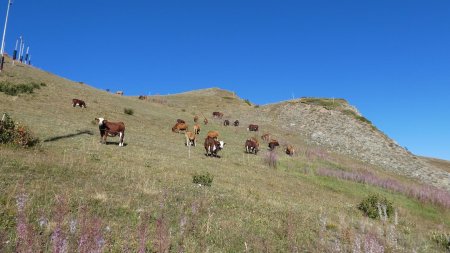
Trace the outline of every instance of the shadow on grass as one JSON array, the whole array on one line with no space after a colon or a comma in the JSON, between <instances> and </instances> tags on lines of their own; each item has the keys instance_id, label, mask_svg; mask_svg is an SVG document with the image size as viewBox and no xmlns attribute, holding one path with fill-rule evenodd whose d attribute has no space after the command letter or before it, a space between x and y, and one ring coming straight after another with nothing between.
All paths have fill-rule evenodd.
<instances>
[{"instance_id":1,"label":"shadow on grass","mask_svg":"<svg viewBox=\"0 0 450 253\"><path fill-rule=\"evenodd\" d=\"M116 142L112 141L108 141L107 140L106 145L119 145L120 142L118 141ZM123 145L123 146L127 146L128 144L124 142Z\"/></svg>"},{"instance_id":2,"label":"shadow on grass","mask_svg":"<svg viewBox=\"0 0 450 253\"><path fill-rule=\"evenodd\" d=\"M69 134L61 136L57 136L49 138L43 141L46 142L50 142L57 141L61 139L64 139L73 137L85 134L89 135L93 135L93 132L89 130L81 130L83 131L77 130L77 133Z\"/></svg>"}]
</instances>

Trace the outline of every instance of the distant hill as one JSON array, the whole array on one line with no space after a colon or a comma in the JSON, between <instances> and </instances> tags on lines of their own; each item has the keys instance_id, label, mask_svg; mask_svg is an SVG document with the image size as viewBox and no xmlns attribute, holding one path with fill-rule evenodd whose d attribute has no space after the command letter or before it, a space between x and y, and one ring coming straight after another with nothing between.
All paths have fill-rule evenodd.
<instances>
[{"instance_id":1,"label":"distant hill","mask_svg":"<svg viewBox=\"0 0 450 253\"><path fill-rule=\"evenodd\" d=\"M69 229L71 221L80 221L81 207L87 207L89 214L101 219L106 242L104 249L109 252L136 251L145 236L151 237L144 245L149 251L162 252L162 241L166 240L171 251L201 252L334 252L337 247L344 252L375 245L394 252L438 252L443 249L437 241L450 227L450 208L446 206L450 188L450 162L415 156L380 131L344 99L304 98L260 106L238 97L234 92L216 88L205 89L165 96L150 96L143 100L130 96L122 96L94 88L85 83L68 80L39 69L18 63L13 67L8 57L4 69L0 74L0 84L16 85L36 83L41 85L30 94L9 95L0 91L0 113L7 113L14 119L28 126L41 141L37 147L26 149L0 144L0 252L15 252L16 243L5 243L19 239L16 227L18 218L17 201L23 190L28 198L27 219L39 229L42 247L50 250L56 224L55 196L64 196L66 205L64 229ZM367 218L357 207L362 200L373 194L385 196L395 205L396 215L383 222ZM108 146L99 143L99 130L94 118L125 122L125 147L117 147L118 138L110 137ZM172 133L171 129L177 119L184 119L192 130L194 115L208 118L209 125L202 124L197 147L186 148L184 134ZM208 130L217 130L226 144L220 158L205 157L203 141ZM252 136L262 143L258 155L245 154L244 142ZM263 133L268 133L282 145L273 152L268 152L267 143L260 138ZM211 188L193 182L193 176L213 177ZM71 107L72 98L84 99L88 108ZM285 145L294 145L297 153L291 157L284 152ZM241 121L239 127L223 126L224 119ZM249 124L259 124L260 132L250 132L246 129ZM49 220L48 227L39 228L36 220ZM213 111L224 112L223 119L213 119ZM149 230L146 235L142 222L148 222ZM67 238L74 241L79 231Z\"/></svg>"}]
</instances>

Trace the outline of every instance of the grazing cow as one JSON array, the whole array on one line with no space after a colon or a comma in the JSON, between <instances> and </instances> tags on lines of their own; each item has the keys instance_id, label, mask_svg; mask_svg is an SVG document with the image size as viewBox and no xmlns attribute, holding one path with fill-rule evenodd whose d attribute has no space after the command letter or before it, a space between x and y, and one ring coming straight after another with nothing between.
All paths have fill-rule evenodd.
<instances>
[{"instance_id":1,"label":"grazing cow","mask_svg":"<svg viewBox=\"0 0 450 253\"><path fill-rule=\"evenodd\" d=\"M270 142L268 141L272 138L271 137L270 133L266 133L262 135L261 138L263 140L267 142Z\"/></svg>"},{"instance_id":2,"label":"grazing cow","mask_svg":"<svg viewBox=\"0 0 450 253\"><path fill-rule=\"evenodd\" d=\"M148 97L143 95L141 95L137 98L140 100L147 100Z\"/></svg>"},{"instance_id":3,"label":"grazing cow","mask_svg":"<svg viewBox=\"0 0 450 253\"><path fill-rule=\"evenodd\" d=\"M204 125L207 125L208 123L208 122L207 118L204 118Z\"/></svg>"},{"instance_id":4,"label":"grazing cow","mask_svg":"<svg viewBox=\"0 0 450 253\"><path fill-rule=\"evenodd\" d=\"M206 153L204 154L207 156L212 156L220 158L217 154L218 151L224 148L225 143L223 141L219 141L213 138L207 137L205 140L204 145Z\"/></svg>"},{"instance_id":5,"label":"grazing cow","mask_svg":"<svg viewBox=\"0 0 450 253\"><path fill-rule=\"evenodd\" d=\"M196 137L195 133L188 131L185 133L186 141L186 146L194 146L195 148L196 144Z\"/></svg>"},{"instance_id":6,"label":"grazing cow","mask_svg":"<svg viewBox=\"0 0 450 253\"><path fill-rule=\"evenodd\" d=\"M234 121L233 125L236 127L239 126L239 120L235 120L237 121Z\"/></svg>"},{"instance_id":7,"label":"grazing cow","mask_svg":"<svg viewBox=\"0 0 450 253\"><path fill-rule=\"evenodd\" d=\"M220 112L213 112L212 114L214 119L215 118L222 119L222 118L224 114Z\"/></svg>"},{"instance_id":8,"label":"grazing cow","mask_svg":"<svg viewBox=\"0 0 450 253\"><path fill-rule=\"evenodd\" d=\"M271 140L268 145L270 151L272 151L276 148L274 147L280 146L279 142L276 140Z\"/></svg>"},{"instance_id":9,"label":"grazing cow","mask_svg":"<svg viewBox=\"0 0 450 253\"><path fill-rule=\"evenodd\" d=\"M250 124L248 128L246 129L249 131L258 131L258 127L259 129L258 125Z\"/></svg>"},{"instance_id":10,"label":"grazing cow","mask_svg":"<svg viewBox=\"0 0 450 253\"><path fill-rule=\"evenodd\" d=\"M247 139L245 143L246 152L249 153L254 153L256 155L259 150L259 143L252 138L253 139Z\"/></svg>"},{"instance_id":11,"label":"grazing cow","mask_svg":"<svg viewBox=\"0 0 450 253\"><path fill-rule=\"evenodd\" d=\"M285 150L286 154L290 156L293 156L295 154L295 150L293 146L291 145L287 145L286 149Z\"/></svg>"},{"instance_id":12,"label":"grazing cow","mask_svg":"<svg viewBox=\"0 0 450 253\"><path fill-rule=\"evenodd\" d=\"M219 132L214 130L211 130L213 131L209 131L207 134L207 137L215 139L217 139L219 135Z\"/></svg>"},{"instance_id":13,"label":"grazing cow","mask_svg":"<svg viewBox=\"0 0 450 253\"><path fill-rule=\"evenodd\" d=\"M194 134L197 134L197 136L200 132L200 125L199 124L195 124L193 128L194 132Z\"/></svg>"},{"instance_id":14,"label":"grazing cow","mask_svg":"<svg viewBox=\"0 0 450 253\"><path fill-rule=\"evenodd\" d=\"M197 123L199 118L199 116L195 115L194 118L194 122Z\"/></svg>"},{"instance_id":15,"label":"grazing cow","mask_svg":"<svg viewBox=\"0 0 450 253\"><path fill-rule=\"evenodd\" d=\"M224 124L223 122L224 126L229 126L230 124L229 120L224 120Z\"/></svg>"},{"instance_id":16,"label":"grazing cow","mask_svg":"<svg viewBox=\"0 0 450 253\"><path fill-rule=\"evenodd\" d=\"M116 94L122 96L123 96L124 92L122 91L117 91Z\"/></svg>"},{"instance_id":17,"label":"grazing cow","mask_svg":"<svg viewBox=\"0 0 450 253\"><path fill-rule=\"evenodd\" d=\"M120 139L119 140L119 146L124 146L124 136L125 126L123 122L110 122L106 120L103 118L95 118L95 121L98 123L101 137L100 139L100 143L105 143L106 145L107 136L114 137L118 135L119 135Z\"/></svg>"},{"instance_id":18,"label":"grazing cow","mask_svg":"<svg viewBox=\"0 0 450 253\"><path fill-rule=\"evenodd\" d=\"M79 99L74 99L76 98L72 99L72 103L73 107L74 107L78 106L82 108L82 107L86 108L86 105L84 101Z\"/></svg>"},{"instance_id":19,"label":"grazing cow","mask_svg":"<svg viewBox=\"0 0 450 253\"><path fill-rule=\"evenodd\" d=\"M184 123L179 123L177 122L174 126L173 128L172 126L172 132L180 133L178 132L182 131L187 131L188 129L188 125Z\"/></svg>"},{"instance_id":20,"label":"grazing cow","mask_svg":"<svg viewBox=\"0 0 450 253\"><path fill-rule=\"evenodd\" d=\"M177 123L185 123L185 121L181 119L177 119Z\"/></svg>"}]
</instances>

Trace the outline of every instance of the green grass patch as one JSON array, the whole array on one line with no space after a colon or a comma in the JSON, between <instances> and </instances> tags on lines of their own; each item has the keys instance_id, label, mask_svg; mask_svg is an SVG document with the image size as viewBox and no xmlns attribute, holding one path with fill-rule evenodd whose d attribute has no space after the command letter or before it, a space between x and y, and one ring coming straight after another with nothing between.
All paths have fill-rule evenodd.
<instances>
[{"instance_id":1,"label":"green grass patch","mask_svg":"<svg viewBox=\"0 0 450 253\"><path fill-rule=\"evenodd\" d=\"M25 83L15 84L7 81L4 81L0 82L0 92L2 92L8 95L15 96L19 95L20 94L29 94L33 93L35 89L39 89L44 86L46 86L46 84L42 82L43 83L34 83L36 82Z\"/></svg>"}]
</instances>

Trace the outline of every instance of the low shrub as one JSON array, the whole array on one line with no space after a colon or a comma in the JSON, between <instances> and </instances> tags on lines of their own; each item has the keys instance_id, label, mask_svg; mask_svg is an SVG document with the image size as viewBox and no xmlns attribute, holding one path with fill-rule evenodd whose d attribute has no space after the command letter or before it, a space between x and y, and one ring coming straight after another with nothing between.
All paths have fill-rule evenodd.
<instances>
[{"instance_id":1,"label":"low shrub","mask_svg":"<svg viewBox=\"0 0 450 253\"><path fill-rule=\"evenodd\" d=\"M371 194L358 205L358 209L364 212L369 218L376 219L385 217L385 218L389 217L394 213L394 209L392 203L384 197L381 196L377 194Z\"/></svg>"},{"instance_id":2,"label":"low shrub","mask_svg":"<svg viewBox=\"0 0 450 253\"><path fill-rule=\"evenodd\" d=\"M252 106L252 103L247 99L245 99L244 102L250 106Z\"/></svg>"},{"instance_id":3,"label":"low shrub","mask_svg":"<svg viewBox=\"0 0 450 253\"><path fill-rule=\"evenodd\" d=\"M211 186L211 185L213 181L213 176L208 172L201 174L197 174L193 175L193 183L198 184L205 186Z\"/></svg>"},{"instance_id":4,"label":"low shrub","mask_svg":"<svg viewBox=\"0 0 450 253\"><path fill-rule=\"evenodd\" d=\"M431 240L433 241L441 247L446 249L446 250L450 252L450 234L437 232L438 231L433 231L431 234Z\"/></svg>"},{"instance_id":5,"label":"low shrub","mask_svg":"<svg viewBox=\"0 0 450 253\"><path fill-rule=\"evenodd\" d=\"M30 147L35 145L39 142L39 138L35 137L28 127L19 123L14 122L8 114L4 114L0 123L0 144L10 144L17 145L23 147Z\"/></svg>"},{"instance_id":6,"label":"low shrub","mask_svg":"<svg viewBox=\"0 0 450 253\"><path fill-rule=\"evenodd\" d=\"M30 83L15 84L5 81L1 82L0 83L0 92L3 92L8 95L15 96L25 93L25 94L29 94L33 93L35 89L39 89L47 84L43 83L40 84L32 82Z\"/></svg>"},{"instance_id":7,"label":"low shrub","mask_svg":"<svg viewBox=\"0 0 450 253\"><path fill-rule=\"evenodd\" d=\"M130 108L124 108L124 113L128 115L133 115L134 114L134 110Z\"/></svg>"}]
</instances>

